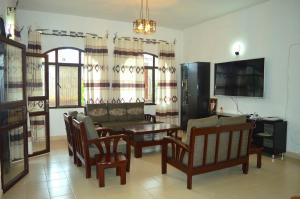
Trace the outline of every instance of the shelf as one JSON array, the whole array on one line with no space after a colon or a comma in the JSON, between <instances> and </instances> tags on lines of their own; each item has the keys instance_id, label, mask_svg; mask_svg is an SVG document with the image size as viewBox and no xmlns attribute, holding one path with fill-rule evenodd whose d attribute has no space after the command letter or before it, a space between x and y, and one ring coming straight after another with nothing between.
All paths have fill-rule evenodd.
<instances>
[{"instance_id":1,"label":"shelf","mask_svg":"<svg viewBox=\"0 0 300 199\"><path fill-rule=\"evenodd\" d=\"M256 136L261 137L266 137L270 138L274 136L273 135L269 133L263 132L261 133L257 133Z\"/></svg>"}]
</instances>

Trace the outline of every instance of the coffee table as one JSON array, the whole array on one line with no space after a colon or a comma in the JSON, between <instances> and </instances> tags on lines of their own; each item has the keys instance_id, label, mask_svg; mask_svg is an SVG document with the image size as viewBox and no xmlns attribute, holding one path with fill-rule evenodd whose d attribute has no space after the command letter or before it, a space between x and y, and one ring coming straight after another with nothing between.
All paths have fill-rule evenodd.
<instances>
[{"instance_id":1,"label":"coffee table","mask_svg":"<svg viewBox=\"0 0 300 199\"><path fill-rule=\"evenodd\" d=\"M130 145L134 147L134 153L136 158L141 158L142 156L142 148L145 147L151 146L162 145L162 139L158 140L154 140L144 141L146 140L138 141L133 138L138 135L152 134L165 133L169 136L177 137L178 130L181 128L178 126L166 123L154 123L152 124L148 124L133 126L124 128L124 131L129 134L130 138Z\"/></svg>"}]
</instances>

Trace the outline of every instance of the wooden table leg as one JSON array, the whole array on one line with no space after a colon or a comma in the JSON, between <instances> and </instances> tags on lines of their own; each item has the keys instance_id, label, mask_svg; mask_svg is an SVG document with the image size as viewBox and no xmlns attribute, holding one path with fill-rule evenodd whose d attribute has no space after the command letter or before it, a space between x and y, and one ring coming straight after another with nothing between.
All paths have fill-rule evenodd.
<instances>
[{"instance_id":1,"label":"wooden table leg","mask_svg":"<svg viewBox=\"0 0 300 199\"><path fill-rule=\"evenodd\" d=\"M142 148L143 147L139 146L139 144L136 144L134 147L135 158L141 158L142 156Z\"/></svg>"}]
</instances>

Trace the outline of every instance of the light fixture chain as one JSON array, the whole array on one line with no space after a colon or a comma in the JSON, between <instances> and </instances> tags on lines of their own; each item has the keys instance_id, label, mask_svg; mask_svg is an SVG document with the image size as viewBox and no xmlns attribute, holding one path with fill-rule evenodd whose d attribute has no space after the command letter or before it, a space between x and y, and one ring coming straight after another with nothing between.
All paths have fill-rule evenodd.
<instances>
[{"instance_id":1,"label":"light fixture chain","mask_svg":"<svg viewBox=\"0 0 300 199\"><path fill-rule=\"evenodd\" d=\"M149 13L148 0L146 0L146 17L149 21Z\"/></svg>"},{"instance_id":2,"label":"light fixture chain","mask_svg":"<svg viewBox=\"0 0 300 199\"><path fill-rule=\"evenodd\" d=\"M143 17L143 1L145 0L141 0L141 4L140 15L141 20Z\"/></svg>"}]
</instances>

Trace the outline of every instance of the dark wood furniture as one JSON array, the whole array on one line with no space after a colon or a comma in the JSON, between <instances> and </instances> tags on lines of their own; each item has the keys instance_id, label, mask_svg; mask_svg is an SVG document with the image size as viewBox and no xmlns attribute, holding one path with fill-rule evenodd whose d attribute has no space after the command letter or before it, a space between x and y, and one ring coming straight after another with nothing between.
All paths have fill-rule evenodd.
<instances>
[{"instance_id":1,"label":"dark wood furniture","mask_svg":"<svg viewBox=\"0 0 300 199\"><path fill-rule=\"evenodd\" d=\"M74 138L74 144L76 149L77 163L78 166L85 165L86 174L86 178L90 178L91 176L91 166L95 165L100 162L102 158L106 151L103 151L101 144L102 141L103 143L103 139L109 139L115 135L109 135L112 134L112 130L110 129L100 127L96 128L98 135L102 137L95 139L88 140L87 135L87 131L85 126L83 122L79 122L74 118L72 121L73 129L72 127ZM130 159L131 153L130 146L126 140L125 138L126 144L126 151L125 155L127 160L126 170L129 171L130 169ZM97 148L99 153L98 152L95 156L91 156L90 154L89 147L94 144Z\"/></svg>"},{"instance_id":2,"label":"dark wood furniture","mask_svg":"<svg viewBox=\"0 0 300 199\"><path fill-rule=\"evenodd\" d=\"M68 144L68 148L69 156L73 156L74 165L75 164L77 164L76 147L75 149L74 140L72 120L72 116L71 116L66 113L63 114L65 125L66 131Z\"/></svg>"},{"instance_id":3,"label":"dark wood furniture","mask_svg":"<svg viewBox=\"0 0 300 199\"><path fill-rule=\"evenodd\" d=\"M127 160L125 155L117 151L118 144L121 139L126 141L127 143L128 141L128 136L122 135L123 134L119 135L111 135L113 136L99 138L96 143L97 143L97 147L100 149L101 153L99 156L99 161L96 168L97 170L97 177L99 181L99 187L104 187L105 185L105 179L104 170L107 168L116 168L116 171L117 175L120 175L120 180L122 185L126 184L126 170Z\"/></svg>"},{"instance_id":4,"label":"dark wood furniture","mask_svg":"<svg viewBox=\"0 0 300 199\"><path fill-rule=\"evenodd\" d=\"M262 157L263 147L260 147L253 144L252 143L249 150L249 154L256 154L257 158L257 168L261 168L262 164L262 159L261 161Z\"/></svg>"},{"instance_id":5,"label":"dark wood furniture","mask_svg":"<svg viewBox=\"0 0 300 199\"><path fill-rule=\"evenodd\" d=\"M196 62L194 63L189 63L181 64L181 122L180 124L182 129L186 129L188 120L191 119L207 117L209 114L210 87L210 62Z\"/></svg>"},{"instance_id":6,"label":"dark wood furniture","mask_svg":"<svg viewBox=\"0 0 300 199\"><path fill-rule=\"evenodd\" d=\"M271 154L273 159L274 159L276 155L280 155L283 159L283 155L286 151L287 135L287 121L282 120L278 120L272 121L264 119L260 119L262 120L255 120L255 126L253 134L253 143L258 146L262 147L265 149L263 151L269 154Z\"/></svg>"},{"instance_id":7,"label":"dark wood furniture","mask_svg":"<svg viewBox=\"0 0 300 199\"><path fill-rule=\"evenodd\" d=\"M134 153L136 158L138 158L142 157L142 148L144 147L160 145L163 144L162 139L158 140L148 140L150 141L144 140L137 140L133 137L138 136L142 136L148 134L155 134L162 133L166 132L168 136L172 136L177 138L177 131L181 128L175 125L164 123L153 123L155 124L150 124L140 125L124 128L124 131L130 135L130 143L134 148Z\"/></svg>"},{"instance_id":8,"label":"dark wood furniture","mask_svg":"<svg viewBox=\"0 0 300 199\"><path fill-rule=\"evenodd\" d=\"M28 165L28 134L27 117L26 84L26 58L25 56L26 46L12 40L7 39L0 35L0 140L1 180L1 184L3 192L6 192L27 174L29 170Z\"/></svg>"},{"instance_id":9,"label":"dark wood furniture","mask_svg":"<svg viewBox=\"0 0 300 199\"><path fill-rule=\"evenodd\" d=\"M192 128L189 145L171 137L165 137L163 141L162 150L162 174L167 174L167 163L187 174L187 188L192 189L192 176L198 174L204 173L221 169L238 165L242 165L243 174L248 174L249 160L249 151L251 138L252 126L249 122L244 124L204 128ZM199 156L198 162L202 162L198 165L193 164L197 161L195 157ZM239 138L236 144L236 132L239 132ZM223 137L225 133L228 137L228 142ZM215 137L215 142L211 142L212 137ZM210 139L210 143L216 143L208 145ZM236 157L231 155L236 153ZM224 146L226 147L224 149L220 148ZM203 145L199 144L200 140ZM214 150L214 154L210 152Z\"/></svg>"}]
</instances>

